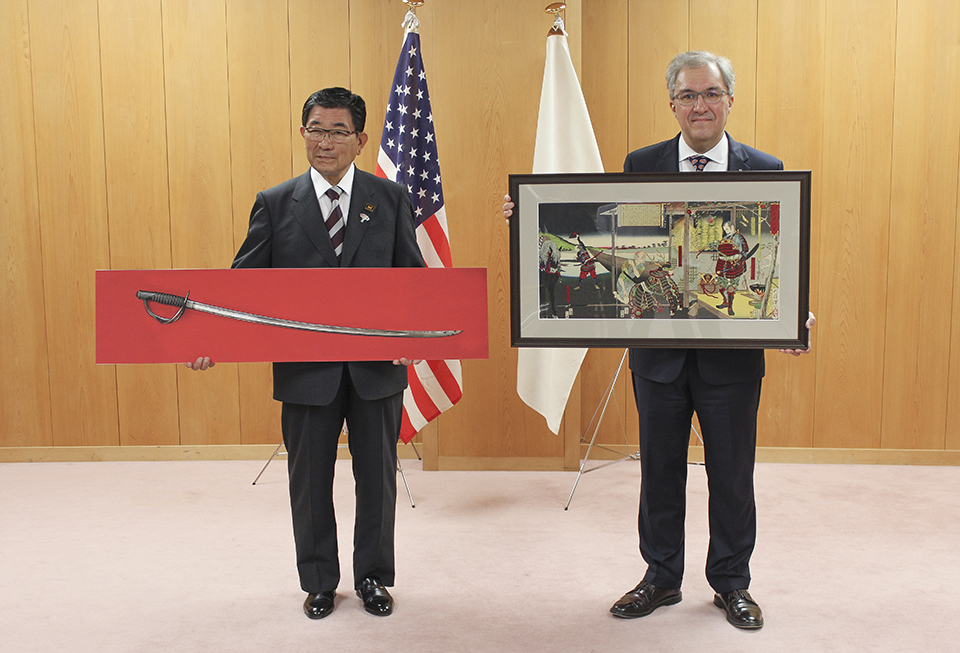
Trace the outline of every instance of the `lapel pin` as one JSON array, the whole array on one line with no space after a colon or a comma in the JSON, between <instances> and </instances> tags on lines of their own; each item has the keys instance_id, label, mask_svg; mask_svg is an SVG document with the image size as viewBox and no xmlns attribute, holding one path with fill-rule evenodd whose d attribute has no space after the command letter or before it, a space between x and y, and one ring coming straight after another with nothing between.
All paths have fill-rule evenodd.
<instances>
[{"instance_id":1,"label":"lapel pin","mask_svg":"<svg viewBox=\"0 0 960 653\"><path fill-rule=\"evenodd\" d=\"M370 218L367 214L363 213L361 213L360 216L361 222L365 222L369 220L370 220Z\"/></svg>"}]
</instances>

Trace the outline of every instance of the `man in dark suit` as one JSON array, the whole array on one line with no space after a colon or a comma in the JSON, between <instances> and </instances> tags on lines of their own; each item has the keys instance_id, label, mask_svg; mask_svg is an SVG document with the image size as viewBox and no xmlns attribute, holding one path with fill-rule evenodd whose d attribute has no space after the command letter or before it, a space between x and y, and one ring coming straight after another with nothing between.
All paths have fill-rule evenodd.
<instances>
[{"instance_id":1,"label":"man in dark suit","mask_svg":"<svg viewBox=\"0 0 960 653\"><path fill-rule=\"evenodd\" d=\"M638 523L641 553L648 567L642 582L611 606L610 613L623 618L645 617L661 606L680 603L684 560L685 491L691 419L695 411L702 429L709 493L710 542L705 573L715 593L714 603L725 611L728 622L739 628L756 629L763 626L762 612L747 590L750 582L749 563L756 539L756 512L753 481L760 388L764 370L764 350L692 350L631 348L630 363L640 424L641 491ZM740 170L783 170L781 160L735 141L724 130L733 102L735 76L730 60L708 52L687 52L674 57L666 73L670 104L681 130L675 138L629 153L624 164L624 172L690 172ZM515 205L507 195L503 210L508 219ZM780 350L797 356L810 350ZM809 329L816 323L812 313L806 324Z\"/></svg>"},{"instance_id":2,"label":"man in dark suit","mask_svg":"<svg viewBox=\"0 0 960 653\"><path fill-rule=\"evenodd\" d=\"M613 605L610 613L623 618L643 617L661 606L679 603L684 564L684 530L687 457L692 415L696 411L703 435L705 463L708 478L710 539L705 574L715 593L714 603L725 611L728 622L739 628L756 629L763 626L762 612L747 590L750 583L749 562L756 540L756 511L753 482L757 421L764 364L764 350L710 349L692 350L635 348L630 350L630 364L640 422L641 485L639 518L640 550L648 568L642 581ZM734 100L734 71L728 59L706 52L688 52L679 55L669 64L666 75L671 107L682 129L675 138L629 153L624 164L624 172L783 170L783 163L775 157L734 141L723 131ZM816 321L811 314L808 329Z\"/></svg>"},{"instance_id":3,"label":"man in dark suit","mask_svg":"<svg viewBox=\"0 0 960 653\"><path fill-rule=\"evenodd\" d=\"M274 399L282 402L281 426L288 457L289 484L298 569L302 589L308 594L303 609L309 618L321 619L333 612L340 573L333 499L333 482L339 435L346 421L356 487L353 569L355 590L368 613L384 617L392 612L393 600L386 588L394 585L394 536L396 489L397 449L408 360L402 358L389 362L298 362L273 364ZM301 130L311 168L302 175L258 194L251 214L248 233L233 262L233 268L376 267L422 267L424 263L416 240L412 206L406 188L357 169L353 162L366 143L364 100L344 88L327 88L311 95L303 106ZM187 367L204 370L213 363L203 357Z\"/></svg>"}]
</instances>

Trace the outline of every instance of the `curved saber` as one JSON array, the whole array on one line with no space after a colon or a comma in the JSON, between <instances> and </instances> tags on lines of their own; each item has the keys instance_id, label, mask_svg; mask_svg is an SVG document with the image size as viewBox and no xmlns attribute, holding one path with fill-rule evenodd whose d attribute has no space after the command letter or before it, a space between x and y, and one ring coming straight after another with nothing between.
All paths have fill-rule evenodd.
<instances>
[{"instance_id":1,"label":"curved saber","mask_svg":"<svg viewBox=\"0 0 960 653\"><path fill-rule=\"evenodd\" d=\"M144 306L148 314L162 324L170 324L180 319L186 309L190 309L223 317L258 324L318 332L348 335L418 338L431 338L452 336L461 333L463 330L387 330L317 324L259 315L201 303L189 299L189 291L184 297L166 293L137 290L136 297L144 302ZM149 306L149 302L179 307L179 311L171 318L164 318L154 313Z\"/></svg>"}]
</instances>

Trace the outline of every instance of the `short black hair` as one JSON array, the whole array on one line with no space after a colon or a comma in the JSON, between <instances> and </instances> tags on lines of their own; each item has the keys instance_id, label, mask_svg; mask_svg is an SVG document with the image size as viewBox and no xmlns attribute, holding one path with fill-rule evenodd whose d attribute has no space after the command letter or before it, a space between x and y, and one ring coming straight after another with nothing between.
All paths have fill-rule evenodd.
<instances>
[{"instance_id":1,"label":"short black hair","mask_svg":"<svg viewBox=\"0 0 960 653\"><path fill-rule=\"evenodd\" d=\"M341 87L331 87L314 92L305 102L302 112L302 126L306 127L308 118L313 108L317 106L325 108L343 108L349 110L354 124L354 128L358 133L364 130L366 114L365 103L361 96L353 93L349 90Z\"/></svg>"}]
</instances>

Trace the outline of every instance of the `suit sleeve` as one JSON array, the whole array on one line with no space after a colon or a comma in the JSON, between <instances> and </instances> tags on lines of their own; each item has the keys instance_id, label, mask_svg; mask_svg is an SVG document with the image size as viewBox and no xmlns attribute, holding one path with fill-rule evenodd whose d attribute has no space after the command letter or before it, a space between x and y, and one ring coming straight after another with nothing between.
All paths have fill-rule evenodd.
<instances>
[{"instance_id":1,"label":"suit sleeve","mask_svg":"<svg viewBox=\"0 0 960 653\"><path fill-rule=\"evenodd\" d=\"M405 188L399 193L398 212L396 223L396 234L393 261L393 267L426 267L417 241L416 230L413 214L412 204L409 196Z\"/></svg>"},{"instance_id":2,"label":"suit sleeve","mask_svg":"<svg viewBox=\"0 0 960 653\"><path fill-rule=\"evenodd\" d=\"M259 192L251 212L247 236L236 255L230 268L272 268L272 258L271 254L273 233L271 217L263 192Z\"/></svg>"}]
</instances>

